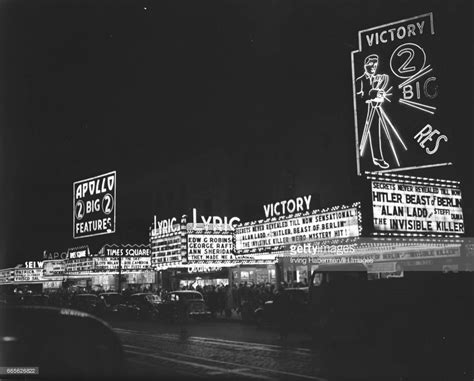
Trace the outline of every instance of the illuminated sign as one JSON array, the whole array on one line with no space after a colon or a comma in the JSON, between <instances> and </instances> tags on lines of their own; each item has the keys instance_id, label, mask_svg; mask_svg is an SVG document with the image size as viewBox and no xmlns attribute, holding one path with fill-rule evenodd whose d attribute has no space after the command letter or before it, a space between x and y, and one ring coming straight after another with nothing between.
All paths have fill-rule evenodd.
<instances>
[{"instance_id":1,"label":"illuminated sign","mask_svg":"<svg viewBox=\"0 0 474 381\"><path fill-rule=\"evenodd\" d=\"M128 244L124 245L118 245L112 244L114 245L104 245L99 252L98 256L150 256L151 253L148 245L136 245L138 244L132 245Z\"/></svg>"},{"instance_id":2,"label":"illuminated sign","mask_svg":"<svg viewBox=\"0 0 474 381\"><path fill-rule=\"evenodd\" d=\"M73 187L73 238L81 238L113 233L115 232L116 218L116 172L114 171L102 175L87 179L74 182Z\"/></svg>"},{"instance_id":3,"label":"illuminated sign","mask_svg":"<svg viewBox=\"0 0 474 381\"><path fill-rule=\"evenodd\" d=\"M164 235L174 233L179 231L180 229L180 225L175 217L168 219L157 221L156 216L154 216L154 228L152 232L152 235Z\"/></svg>"},{"instance_id":4,"label":"illuminated sign","mask_svg":"<svg viewBox=\"0 0 474 381\"><path fill-rule=\"evenodd\" d=\"M181 225L176 218L172 218L158 221L155 215L153 227L150 232L151 262L153 269L165 269L171 266L176 266L182 264L183 250L183 238L181 230ZM183 215L182 220L185 226L186 217Z\"/></svg>"},{"instance_id":5,"label":"illuminated sign","mask_svg":"<svg viewBox=\"0 0 474 381\"><path fill-rule=\"evenodd\" d=\"M220 261L231 260L235 258L233 251L234 247L233 242L233 236L230 234L196 234L190 233L187 238L188 246L188 261Z\"/></svg>"},{"instance_id":6,"label":"illuminated sign","mask_svg":"<svg viewBox=\"0 0 474 381\"><path fill-rule=\"evenodd\" d=\"M229 219L225 216L222 218L218 216L211 216L207 217L201 216L200 220L198 220L197 215L197 210L193 207L193 215L192 230L222 230L220 231L232 230L234 229L234 225L240 222L240 218L236 217L232 217Z\"/></svg>"},{"instance_id":7,"label":"illuminated sign","mask_svg":"<svg viewBox=\"0 0 474 381\"><path fill-rule=\"evenodd\" d=\"M464 223L461 203L462 197L458 186L447 183L436 182L408 181L404 179L393 178L393 180L377 179L370 177L371 181L374 230L380 232L411 233L416 234L455 235L464 234Z\"/></svg>"},{"instance_id":8,"label":"illuminated sign","mask_svg":"<svg viewBox=\"0 0 474 381\"><path fill-rule=\"evenodd\" d=\"M66 262L63 260L51 260L49 261L44 261L43 264L43 275L46 276L52 276L61 275L65 273L66 269Z\"/></svg>"},{"instance_id":9,"label":"illuminated sign","mask_svg":"<svg viewBox=\"0 0 474 381\"><path fill-rule=\"evenodd\" d=\"M189 273L193 273L216 272L221 271L224 269L222 267L212 266L190 266L187 268Z\"/></svg>"},{"instance_id":10,"label":"illuminated sign","mask_svg":"<svg viewBox=\"0 0 474 381\"><path fill-rule=\"evenodd\" d=\"M1 269L0 272L0 284L5 283L13 282L14 281L15 269L11 268L7 269Z\"/></svg>"},{"instance_id":11,"label":"illuminated sign","mask_svg":"<svg viewBox=\"0 0 474 381\"><path fill-rule=\"evenodd\" d=\"M352 207L337 207L320 211L318 210L301 214L269 219L262 221L247 223L236 228L235 237L237 251L275 249L282 249L292 244L315 241L325 239L334 239L356 237L360 235L361 230L359 204Z\"/></svg>"},{"instance_id":12,"label":"illuminated sign","mask_svg":"<svg viewBox=\"0 0 474 381\"><path fill-rule=\"evenodd\" d=\"M121 267L122 271L146 270L151 268L151 259L148 255L147 257L120 257L122 258L114 257L94 257L93 260L94 264L93 267L95 271L119 271L119 264L121 260Z\"/></svg>"},{"instance_id":13,"label":"illuminated sign","mask_svg":"<svg viewBox=\"0 0 474 381\"><path fill-rule=\"evenodd\" d=\"M28 268L43 268L43 261L29 261L25 262L25 267Z\"/></svg>"},{"instance_id":14,"label":"illuminated sign","mask_svg":"<svg viewBox=\"0 0 474 381\"><path fill-rule=\"evenodd\" d=\"M90 258L80 258L78 259L69 259L66 263L66 273L72 273L91 272L93 267L93 260Z\"/></svg>"},{"instance_id":15,"label":"illuminated sign","mask_svg":"<svg viewBox=\"0 0 474 381\"><path fill-rule=\"evenodd\" d=\"M277 216L288 214L292 214L296 212L310 211L311 194L310 196L298 197L295 199L291 199L277 202L272 204L268 204L264 206L265 217L267 218Z\"/></svg>"},{"instance_id":16,"label":"illuminated sign","mask_svg":"<svg viewBox=\"0 0 474 381\"><path fill-rule=\"evenodd\" d=\"M86 245L84 246L73 248L69 248L68 251L69 258L73 259L78 258L82 258L86 257L90 255L89 247ZM63 258L62 258L60 259L65 259Z\"/></svg>"},{"instance_id":17,"label":"illuminated sign","mask_svg":"<svg viewBox=\"0 0 474 381\"><path fill-rule=\"evenodd\" d=\"M40 281L42 280L42 276L43 270L40 268L16 268L15 270L14 277L14 281L17 282L29 282Z\"/></svg>"},{"instance_id":18,"label":"illuminated sign","mask_svg":"<svg viewBox=\"0 0 474 381\"><path fill-rule=\"evenodd\" d=\"M167 267L173 264L181 263L182 259L182 252L181 254L182 244L181 235L175 234L164 237L154 236L151 237L152 265L155 268L162 268Z\"/></svg>"},{"instance_id":19,"label":"illuminated sign","mask_svg":"<svg viewBox=\"0 0 474 381\"><path fill-rule=\"evenodd\" d=\"M60 252L62 253L54 252L55 253L47 252L45 249L43 252L43 259L48 260L57 260L61 259L64 260L69 258L69 253L67 252Z\"/></svg>"},{"instance_id":20,"label":"illuminated sign","mask_svg":"<svg viewBox=\"0 0 474 381\"><path fill-rule=\"evenodd\" d=\"M419 16L359 31L359 50L352 52L353 97L356 140L357 171L360 176L365 171L386 172L445 165L450 165L450 131L448 126L441 125L438 117L439 109L438 78L433 64L437 59L438 50L435 46L433 13Z\"/></svg>"}]
</instances>

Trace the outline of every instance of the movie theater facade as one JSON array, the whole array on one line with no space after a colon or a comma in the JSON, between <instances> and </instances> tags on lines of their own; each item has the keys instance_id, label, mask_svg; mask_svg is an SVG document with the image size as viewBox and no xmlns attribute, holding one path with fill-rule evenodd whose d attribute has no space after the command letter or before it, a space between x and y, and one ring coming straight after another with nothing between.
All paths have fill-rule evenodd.
<instances>
[{"instance_id":1,"label":"movie theater facade","mask_svg":"<svg viewBox=\"0 0 474 381\"><path fill-rule=\"evenodd\" d=\"M191 216L183 215L160 220L155 216L149 231L149 244L104 245L97 253L91 253L86 245L60 254L43 253L43 261L31 261L13 268L0 270L0 285L32 285L47 290L72 287L94 290L113 291L126 288L153 290L157 288L176 289L183 287L241 283L253 284L266 283L300 286L307 284L313 271L322 265L363 264L373 278L403 277L404 271L417 270L453 271L469 269L474 245L463 240L464 224L459 183L455 181L374 173L367 173L366 196L361 202L318 209L311 208L311 196L303 196L264 205L261 219L242 223L238 217L208 216L201 215L194 208Z\"/></svg>"}]
</instances>

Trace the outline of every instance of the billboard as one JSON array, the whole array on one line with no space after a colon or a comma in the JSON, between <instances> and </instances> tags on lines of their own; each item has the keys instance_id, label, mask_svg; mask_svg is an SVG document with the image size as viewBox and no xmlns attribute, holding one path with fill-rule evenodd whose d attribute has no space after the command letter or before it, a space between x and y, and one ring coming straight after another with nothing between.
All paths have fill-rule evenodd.
<instances>
[{"instance_id":1,"label":"billboard","mask_svg":"<svg viewBox=\"0 0 474 381\"><path fill-rule=\"evenodd\" d=\"M114 233L116 224L116 170L102 175L78 181L73 183L73 237L74 239Z\"/></svg>"},{"instance_id":2,"label":"billboard","mask_svg":"<svg viewBox=\"0 0 474 381\"><path fill-rule=\"evenodd\" d=\"M359 31L358 38L359 49L351 53L352 63L353 100L355 127L357 167L358 176L367 171L389 172L438 166L451 165L451 133L449 125L439 123L441 108L436 66L438 50L436 44L434 21L432 13L422 15Z\"/></svg>"},{"instance_id":3,"label":"billboard","mask_svg":"<svg viewBox=\"0 0 474 381\"><path fill-rule=\"evenodd\" d=\"M177 266L181 265L182 261L183 240L181 229L181 225L176 217L159 221L154 216L154 224L150 230L151 264L153 268L158 270L167 268L171 266Z\"/></svg>"},{"instance_id":4,"label":"billboard","mask_svg":"<svg viewBox=\"0 0 474 381\"><path fill-rule=\"evenodd\" d=\"M16 268L14 274L14 281L17 282L31 282L40 281L42 280L43 270L42 268Z\"/></svg>"},{"instance_id":5,"label":"billboard","mask_svg":"<svg viewBox=\"0 0 474 381\"><path fill-rule=\"evenodd\" d=\"M335 239L358 237L361 232L361 226L360 205L357 203L350 207L335 207L323 210L319 210L276 218L267 219L262 221L246 223L237 227L235 233L235 239L236 251L245 252L255 250L283 250L291 244L318 241L318 240Z\"/></svg>"},{"instance_id":6,"label":"billboard","mask_svg":"<svg viewBox=\"0 0 474 381\"><path fill-rule=\"evenodd\" d=\"M114 257L123 256L132 256L139 257L150 256L151 252L149 246L144 244L126 244L122 245L110 244L112 245L106 244L99 251L98 256L109 256Z\"/></svg>"},{"instance_id":7,"label":"billboard","mask_svg":"<svg viewBox=\"0 0 474 381\"><path fill-rule=\"evenodd\" d=\"M458 236L464 234L464 223L462 207L462 197L458 182L454 181L415 178L410 181L406 177L394 176L390 178L381 176L367 176L371 183L371 192L374 232L396 233L405 235Z\"/></svg>"},{"instance_id":8,"label":"billboard","mask_svg":"<svg viewBox=\"0 0 474 381\"><path fill-rule=\"evenodd\" d=\"M188 246L188 262L194 262L203 261L216 262L232 260L235 258L234 253L234 248L233 235L229 234L201 233L189 233L187 238Z\"/></svg>"},{"instance_id":9,"label":"billboard","mask_svg":"<svg viewBox=\"0 0 474 381\"><path fill-rule=\"evenodd\" d=\"M92 271L93 267L93 260L90 258L85 257L87 258L71 259L67 260L66 263L66 273L73 274L87 273Z\"/></svg>"},{"instance_id":10,"label":"billboard","mask_svg":"<svg viewBox=\"0 0 474 381\"><path fill-rule=\"evenodd\" d=\"M66 269L66 262L63 260L49 260L43 262L43 275L46 276L55 276L62 275L65 273Z\"/></svg>"},{"instance_id":11,"label":"billboard","mask_svg":"<svg viewBox=\"0 0 474 381\"><path fill-rule=\"evenodd\" d=\"M9 282L13 282L14 280L15 269L11 268L7 269L1 269L0 272L0 284L9 283Z\"/></svg>"},{"instance_id":12,"label":"billboard","mask_svg":"<svg viewBox=\"0 0 474 381\"><path fill-rule=\"evenodd\" d=\"M104 272L111 271L119 271L119 264L121 267L122 271L128 271L147 270L151 268L151 259L149 256L143 257L139 257L134 256L130 257L93 257L93 265L94 271Z\"/></svg>"}]
</instances>

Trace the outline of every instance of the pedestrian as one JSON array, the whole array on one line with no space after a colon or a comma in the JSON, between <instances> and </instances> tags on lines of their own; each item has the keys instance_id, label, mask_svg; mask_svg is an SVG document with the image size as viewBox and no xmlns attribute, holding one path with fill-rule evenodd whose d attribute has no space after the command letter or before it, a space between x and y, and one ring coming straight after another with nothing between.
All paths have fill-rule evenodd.
<instances>
[{"instance_id":1,"label":"pedestrian","mask_svg":"<svg viewBox=\"0 0 474 381\"><path fill-rule=\"evenodd\" d=\"M226 297L225 304L225 315L228 320L232 315L233 304L233 299L232 288L228 285L226 285L225 288Z\"/></svg>"}]
</instances>

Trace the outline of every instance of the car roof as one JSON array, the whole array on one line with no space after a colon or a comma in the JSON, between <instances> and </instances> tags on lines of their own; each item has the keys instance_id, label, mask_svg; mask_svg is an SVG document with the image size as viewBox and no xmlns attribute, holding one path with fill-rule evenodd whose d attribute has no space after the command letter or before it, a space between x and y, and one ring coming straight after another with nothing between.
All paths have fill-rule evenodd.
<instances>
[{"instance_id":1,"label":"car roof","mask_svg":"<svg viewBox=\"0 0 474 381\"><path fill-rule=\"evenodd\" d=\"M202 293L198 292L199 291L185 290L176 290L178 291L173 291L170 293L179 294L192 294L201 295L202 297Z\"/></svg>"},{"instance_id":2,"label":"car roof","mask_svg":"<svg viewBox=\"0 0 474 381\"><path fill-rule=\"evenodd\" d=\"M298 288L287 288L283 290L285 291L289 291L293 292L300 291L305 292L309 291L309 287L302 287Z\"/></svg>"},{"instance_id":3,"label":"car roof","mask_svg":"<svg viewBox=\"0 0 474 381\"><path fill-rule=\"evenodd\" d=\"M122 296L118 293L116 292L108 292L104 293L100 293L99 296L114 295L118 295Z\"/></svg>"},{"instance_id":4,"label":"car roof","mask_svg":"<svg viewBox=\"0 0 474 381\"><path fill-rule=\"evenodd\" d=\"M76 294L75 297L97 297L97 295L93 294Z\"/></svg>"},{"instance_id":5,"label":"car roof","mask_svg":"<svg viewBox=\"0 0 474 381\"><path fill-rule=\"evenodd\" d=\"M156 294L150 293L136 293L131 295L132 297L135 296L142 296L149 295L153 295L157 296Z\"/></svg>"}]
</instances>

